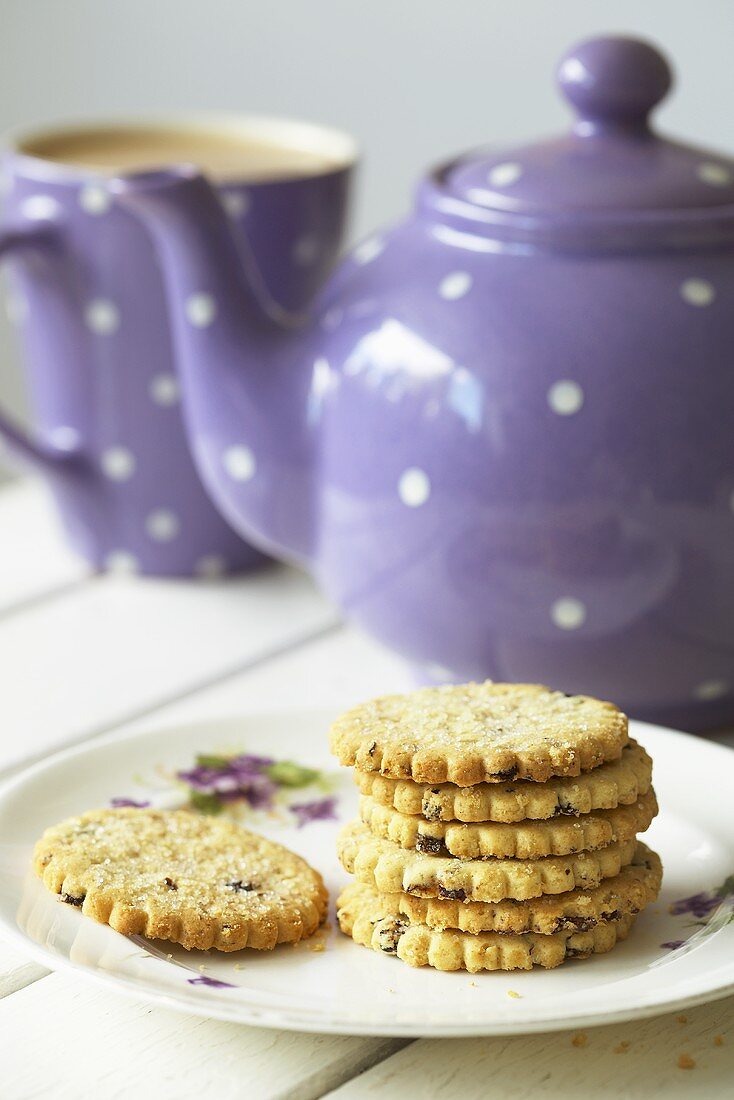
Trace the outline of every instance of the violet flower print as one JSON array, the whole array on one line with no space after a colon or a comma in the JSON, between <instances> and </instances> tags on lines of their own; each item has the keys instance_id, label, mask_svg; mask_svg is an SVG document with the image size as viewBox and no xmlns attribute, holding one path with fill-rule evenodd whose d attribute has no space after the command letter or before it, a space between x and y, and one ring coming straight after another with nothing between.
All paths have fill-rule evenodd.
<instances>
[{"instance_id":1,"label":"violet flower print","mask_svg":"<svg viewBox=\"0 0 734 1100\"><path fill-rule=\"evenodd\" d=\"M243 754L231 757L206 755L197 756L196 766L192 769L179 771L176 777L191 788L191 803L204 812L218 812L226 802L245 801L254 809L270 809L278 786L265 772L273 763L272 758Z\"/></svg>"},{"instance_id":2,"label":"violet flower print","mask_svg":"<svg viewBox=\"0 0 734 1100\"><path fill-rule=\"evenodd\" d=\"M289 805L289 809L296 816L298 829L314 821L339 820L336 810L337 800L334 796L323 799Z\"/></svg>"},{"instance_id":3,"label":"violet flower print","mask_svg":"<svg viewBox=\"0 0 734 1100\"><path fill-rule=\"evenodd\" d=\"M689 914L698 919L705 919L722 903L722 899L715 895L702 892L679 900L672 903L669 910L672 915L680 915Z\"/></svg>"},{"instance_id":4,"label":"violet flower print","mask_svg":"<svg viewBox=\"0 0 734 1100\"><path fill-rule=\"evenodd\" d=\"M237 988L234 984L207 976L202 974L194 978L187 979L188 984L197 985L203 985L212 988Z\"/></svg>"},{"instance_id":5,"label":"violet flower print","mask_svg":"<svg viewBox=\"0 0 734 1100\"><path fill-rule=\"evenodd\" d=\"M276 760L270 757L246 753L229 755L208 753L197 755L194 767L178 771L175 777L189 788L189 801L191 806L203 813L220 814L227 804L245 802L252 810L269 811L284 803L289 810L287 792L317 784L324 790L325 782L320 772L289 760ZM311 820L322 820L336 816L333 811L333 799L322 799L314 802L303 802L295 812L300 827Z\"/></svg>"},{"instance_id":6,"label":"violet flower print","mask_svg":"<svg viewBox=\"0 0 734 1100\"><path fill-rule=\"evenodd\" d=\"M115 797L110 800L110 806L113 808L147 808L151 806L151 801L139 801L125 797Z\"/></svg>"},{"instance_id":7,"label":"violet flower print","mask_svg":"<svg viewBox=\"0 0 734 1100\"><path fill-rule=\"evenodd\" d=\"M729 875L719 887L711 891L702 891L674 901L669 907L670 914L674 916L689 916L695 918L688 922L688 927L695 926L702 928L713 927L710 918L720 913L724 918L724 923L734 920L734 875ZM663 943L659 946L674 951L688 940L672 940Z\"/></svg>"}]
</instances>

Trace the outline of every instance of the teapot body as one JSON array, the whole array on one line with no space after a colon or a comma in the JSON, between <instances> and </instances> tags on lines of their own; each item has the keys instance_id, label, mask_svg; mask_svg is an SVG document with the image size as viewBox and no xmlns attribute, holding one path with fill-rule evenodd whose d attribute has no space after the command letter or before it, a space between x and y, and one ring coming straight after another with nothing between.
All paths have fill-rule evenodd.
<instances>
[{"instance_id":1,"label":"teapot body","mask_svg":"<svg viewBox=\"0 0 734 1100\"><path fill-rule=\"evenodd\" d=\"M172 315L186 423L202 479L228 521L259 548L307 566L346 613L413 663L421 678L533 680L613 699L635 715L695 729L734 720L734 160L657 134L648 118L672 84L668 62L650 43L615 36L578 43L559 64L558 81L577 118L569 134L517 148L468 154L438 169L421 184L413 215L398 228L357 247L325 288L306 327L273 313L248 241L235 239L213 188L185 168L116 181L119 200L142 218L156 246ZM342 164L354 154L340 144Z\"/></svg>"},{"instance_id":2,"label":"teapot body","mask_svg":"<svg viewBox=\"0 0 734 1100\"><path fill-rule=\"evenodd\" d=\"M317 576L327 591L353 619L415 664L422 678L536 680L617 700L636 715L694 727L734 720L734 414L734 257L730 248L641 250L631 254L575 253L505 245L417 215L386 238L366 242L346 262L324 300L309 414L319 453Z\"/></svg>"}]
</instances>

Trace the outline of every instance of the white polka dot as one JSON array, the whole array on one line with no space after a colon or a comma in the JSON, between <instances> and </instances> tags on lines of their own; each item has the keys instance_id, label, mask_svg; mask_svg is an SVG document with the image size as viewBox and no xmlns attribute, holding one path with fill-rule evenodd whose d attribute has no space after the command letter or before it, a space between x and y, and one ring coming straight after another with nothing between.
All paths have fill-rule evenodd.
<instances>
[{"instance_id":1,"label":"white polka dot","mask_svg":"<svg viewBox=\"0 0 734 1100\"><path fill-rule=\"evenodd\" d=\"M243 216L249 211L251 203L250 196L244 191L229 191L222 193L221 198L222 203L229 217L238 218Z\"/></svg>"},{"instance_id":2,"label":"white polka dot","mask_svg":"<svg viewBox=\"0 0 734 1100\"><path fill-rule=\"evenodd\" d=\"M85 312L85 320L89 329L97 335L111 335L118 329L120 322L120 314L114 303L106 299L95 299L89 303Z\"/></svg>"},{"instance_id":3,"label":"white polka dot","mask_svg":"<svg viewBox=\"0 0 734 1100\"><path fill-rule=\"evenodd\" d=\"M197 561L194 568L195 574L201 578L210 579L218 578L222 576L226 573L227 565L225 559L219 555L214 554L204 556Z\"/></svg>"},{"instance_id":4,"label":"white polka dot","mask_svg":"<svg viewBox=\"0 0 734 1100\"><path fill-rule=\"evenodd\" d=\"M471 276L466 272L460 271L456 271L444 277L440 283L438 289L441 297L448 300L455 300L464 296L471 288L473 281Z\"/></svg>"},{"instance_id":5,"label":"white polka dot","mask_svg":"<svg viewBox=\"0 0 734 1100\"><path fill-rule=\"evenodd\" d=\"M704 162L697 166L696 172L699 178L704 182L712 186L726 186L732 182L732 172L727 166L713 162Z\"/></svg>"},{"instance_id":6,"label":"white polka dot","mask_svg":"<svg viewBox=\"0 0 734 1100\"><path fill-rule=\"evenodd\" d=\"M549 389L547 395L547 400L552 411L563 416L573 415L581 409L584 401L583 389L576 382L569 380L562 380L553 384Z\"/></svg>"},{"instance_id":7,"label":"white polka dot","mask_svg":"<svg viewBox=\"0 0 734 1100\"><path fill-rule=\"evenodd\" d=\"M104 474L113 481L126 481L132 476L136 464L134 456L126 447L114 447L106 450L101 455L100 463Z\"/></svg>"},{"instance_id":8,"label":"white polka dot","mask_svg":"<svg viewBox=\"0 0 734 1100\"><path fill-rule=\"evenodd\" d=\"M81 439L80 434L75 428L65 425L59 425L51 430L49 434L49 439L52 445L60 450L69 451L76 449L80 445Z\"/></svg>"},{"instance_id":9,"label":"white polka dot","mask_svg":"<svg viewBox=\"0 0 734 1100\"><path fill-rule=\"evenodd\" d=\"M53 197L45 195L36 195L25 198L21 203L20 208L23 215L29 219L34 220L46 220L56 217L60 210L59 203Z\"/></svg>"},{"instance_id":10,"label":"white polka dot","mask_svg":"<svg viewBox=\"0 0 734 1100\"><path fill-rule=\"evenodd\" d=\"M152 378L149 385L149 395L154 403L163 407L169 407L175 405L179 399L179 391L178 380L173 374L161 373Z\"/></svg>"},{"instance_id":11,"label":"white polka dot","mask_svg":"<svg viewBox=\"0 0 734 1100\"><path fill-rule=\"evenodd\" d=\"M106 558L104 563L105 567L109 572L124 575L136 574L139 570L139 564L136 557L133 554L123 550L118 550L110 553Z\"/></svg>"},{"instance_id":12,"label":"white polka dot","mask_svg":"<svg viewBox=\"0 0 734 1100\"><path fill-rule=\"evenodd\" d=\"M352 253L352 257L355 262L359 264L366 264L377 258L381 254L385 247L384 242L378 238L370 238L356 247Z\"/></svg>"},{"instance_id":13,"label":"white polka dot","mask_svg":"<svg viewBox=\"0 0 734 1100\"><path fill-rule=\"evenodd\" d=\"M410 467L403 472L398 483L398 493L403 503L409 507L418 507L422 505L428 500L431 490L431 484L428 475L421 469L417 467Z\"/></svg>"},{"instance_id":14,"label":"white polka dot","mask_svg":"<svg viewBox=\"0 0 734 1100\"><path fill-rule=\"evenodd\" d=\"M680 287L680 293L685 302L691 305L699 307L704 307L709 305L713 302L716 292L714 287L709 281L699 278L689 278L682 283Z\"/></svg>"},{"instance_id":15,"label":"white polka dot","mask_svg":"<svg viewBox=\"0 0 734 1100\"><path fill-rule=\"evenodd\" d=\"M146 531L153 540L159 542L168 542L176 537L180 529L180 523L177 516L172 511L165 509L158 509L149 514L145 522Z\"/></svg>"},{"instance_id":16,"label":"white polka dot","mask_svg":"<svg viewBox=\"0 0 734 1100\"><path fill-rule=\"evenodd\" d=\"M495 166L489 171L487 178L491 186L496 187L506 187L512 185L521 177L523 169L521 165L515 162L506 162Z\"/></svg>"},{"instance_id":17,"label":"white polka dot","mask_svg":"<svg viewBox=\"0 0 734 1100\"><path fill-rule=\"evenodd\" d=\"M215 318L216 312L216 304L212 296L206 293L201 292L191 295L186 302L186 314L190 323L196 327L203 328L209 326Z\"/></svg>"},{"instance_id":18,"label":"white polka dot","mask_svg":"<svg viewBox=\"0 0 734 1100\"><path fill-rule=\"evenodd\" d=\"M556 626L564 630L574 630L582 626L586 619L586 608L582 601L572 597L564 597L555 601L550 610L551 619Z\"/></svg>"},{"instance_id":19,"label":"white polka dot","mask_svg":"<svg viewBox=\"0 0 734 1100\"><path fill-rule=\"evenodd\" d=\"M702 701L712 701L723 697L727 695L730 689L728 684L722 680L711 680L703 682L697 686L694 692L695 697Z\"/></svg>"},{"instance_id":20,"label":"white polka dot","mask_svg":"<svg viewBox=\"0 0 734 1100\"><path fill-rule=\"evenodd\" d=\"M82 188L79 194L79 206L87 213L94 216L104 214L110 208L111 202L111 197L109 192L102 186L94 184L90 184Z\"/></svg>"},{"instance_id":21,"label":"white polka dot","mask_svg":"<svg viewBox=\"0 0 734 1100\"><path fill-rule=\"evenodd\" d=\"M255 457L251 449L244 445L236 445L229 448L224 452L223 459L224 468L233 480L241 482L249 481L254 476L256 469L256 462Z\"/></svg>"},{"instance_id":22,"label":"white polka dot","mask_svg":"<svg viewBox=\"0 0 734 1100\"><path fill-rule=\"evenodd\" d=\"M292 255L294 263L299 266L309 266L313 264L318 260L321 250L321 243L319 237L313 234L303 236L296 241L293 247Z\"/></svg>"},{"instance_id":23,"label":"white polka dot","mask_svg":"<svg viewBox=\"0 0 734 1100\"><path fill-rule=\"evenodd\" d=\"M5 301L5 309L8 320L15 325L22 325L28 318L30 309L26 298L19 293L14 292L8 294Z\"/></svg>"}]
</instances>

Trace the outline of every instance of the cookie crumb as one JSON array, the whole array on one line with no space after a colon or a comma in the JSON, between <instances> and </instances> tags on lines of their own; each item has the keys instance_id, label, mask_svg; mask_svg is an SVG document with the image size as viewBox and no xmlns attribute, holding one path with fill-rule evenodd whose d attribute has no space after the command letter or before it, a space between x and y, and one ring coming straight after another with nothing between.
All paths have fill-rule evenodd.
<instances>
[{"instance_id":1,"label":"cookie crumb","mask_svg":"<svg viewBox=\"0 0 734 1100\"><path fill-rule=\"evenodd\" d=\"M312 952L319 953L325 951L325 943L321 940L315 940L309 945Z\"/></svg>"},{"instance_id":2,"label":"cookie crumb","mask_svg":"<svg viewBox=\"0 0 734 1100\"><path fill-rule=\"evenodd\" d=\"M207 969L207 967L203 964L198 967L198 970L202 973L204 973Z\"/></svg>"},{"instance_id":3,"label":"cookie crumb","mask_svg":"<svg viewBox=\"0 0 734 1100\"><path fill-rule=\"evenodd\" d=\"M517 992L514 990L507 990L507 993L508 997L515 999L520 999L521 995Z\"/></svg>"},{"instance_id":4,"label":"cookie crumb","mask_svg":"<svg viewBox=\"0 0 734 1100\"><path fill-rule=\"evenodd\" d=\"M395 989L391 987L387 987L387 992L391 994L393 994L395 993Z\"/></svg>"},{"instance_id":5,"label":"cookie crumb","mask_svg":"<svg viewBox=\"0 0 734 1100\"><path fill-rule=\"evenodd\" d=\"M688 1021L688 1017L685 1015L678 1015L676 1018L678 1023L682 1024L686 1024Z\"/></svg>"},{"instance_id":6,"label":"cookie crumb","mask_svg":"<svg viewBox=\"0 0 734 1100\"><path fill-rule=\"evenodd\" d=\"M241 963L235 963L234 966L234 970L236 971L240 971L244 968L243 967Z\"/></svg>"},{"instance_id":7,"label":"cookie crumb","mask_svg":"<svg viewBox=\"0 0 734 1100\"><path fill-rule=\"evenodd\" d=\"M613 1053L618 1054L622 1054L627 1053L630 1047L630 1041L622 1041L613 1049Z\"/></svg>"},{"instance_id":8,"label":"cookie crumb","mask_svg":"<svg viewBox=\"0 0 734 1100\"><path fill-rule=\"evenodd\" d=\"M677 1065L679 1069L688 1070L695 1068L696 1064L695 1060L687 1053L683 1053L678 1056Z\"/></svg>"},{"instance_id":9,"label":"cookie crumb","mask_svg":"<svg viewBox=\"0 0 734 1100\"><path fill-rule=\"evenodd\" d=\"M166 960L172 960L173 958L173 954L171 953L166 954Z\"/></svg>"},{"instance_id":10,"label":"cookie crumb","mask_svg":"<svg viewBox=\"0 0 734 1100\"><path fill-rule=\"evenodd\" d=\"M571 1041L573 1046L578 1048L585 1047L588 1042L588 1038L586 1034L580 1032L573 1036Z\"/></svg>"},{"instance_id":11,"label":"cookie crumb","mask_svg":"<svg viewBox=\"0 0 734 1100\"><path fill-rule=\"evenodd\" d=\"M715 1036L713 1041L715 1046L720 1047L724 1045L724 1036L720 1034Z\"/></svg>"},{"instance_id":12,"label":"cookie crumb","mask_svg":"<svg viewBox=\"0 0 734 1100\"><path fill-rule=\"evenodd\" d=\"M470 981L469 984L470 987L477 987L477 983L474 981Z\"/></svg>"}]
</instances>

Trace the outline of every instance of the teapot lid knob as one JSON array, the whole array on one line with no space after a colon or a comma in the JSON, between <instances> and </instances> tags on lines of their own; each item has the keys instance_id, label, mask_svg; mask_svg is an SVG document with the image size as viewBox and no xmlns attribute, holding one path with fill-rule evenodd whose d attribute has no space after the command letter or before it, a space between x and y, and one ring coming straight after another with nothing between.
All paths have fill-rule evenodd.
<instances>
[{"instance_id":1,"label":"teapot lid knob","mask_svg":"<svg viewBox=\"0 0 734 1100\"><path fill-rule=\"evenodd\" d=\"M560 62L557 72L557 79L563 93L576 110L579 117L576 130L581 134L616 126L647 129L647 116L665 96L672 85L672 72L666 58L654 47L641 39L605 36L588 39L573 47Z\"/></svg>"}]
</instances>

